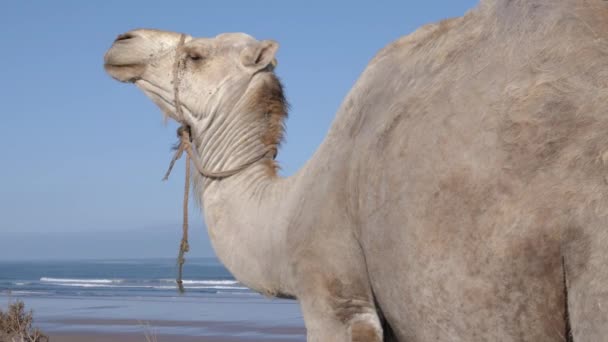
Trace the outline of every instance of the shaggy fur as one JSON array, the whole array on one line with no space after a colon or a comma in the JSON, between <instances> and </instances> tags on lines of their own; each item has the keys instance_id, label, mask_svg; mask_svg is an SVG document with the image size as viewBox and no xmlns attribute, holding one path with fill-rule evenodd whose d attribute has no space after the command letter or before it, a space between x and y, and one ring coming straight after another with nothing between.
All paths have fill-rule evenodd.
<instances>
[{"instance_id":1,"label":"shaggy fur","mask_svg":"<svg viewBox=\"0 0 608 342\"><path fill-rule=\"evenodd\" d=\"M245 112L261 114L260 121L265 123L265 128L261 136L262 143L267 146L269 150L273 151L273 159L267 159L266 161L269 171L272 176L276 176L276 172L279 166L275 161L276 156L281 143L284 139L285 123L288 113L289 106L284 94L283 87L277 76L273 73L269 73L262 84L254 92L245 105Z\"/></svg>"}]
</instances>

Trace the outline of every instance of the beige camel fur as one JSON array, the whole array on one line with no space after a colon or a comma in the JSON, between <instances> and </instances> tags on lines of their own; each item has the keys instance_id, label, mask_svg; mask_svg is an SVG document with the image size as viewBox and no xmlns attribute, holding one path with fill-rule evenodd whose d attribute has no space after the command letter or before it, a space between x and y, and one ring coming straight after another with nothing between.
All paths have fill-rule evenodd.
<instances>
[{"instance_id":1,"label":"beige camel fur","mask_svg":"<svg viewBox=\"0 0 608 342\"><path fill-rule=\"evenodd\" d=\"M606 341L608 329L608 2L600 0L486 0L462 17L427 26L387 46L374 57L342 105L324 142L304 168L289 178L278 177L270 156L232 177L214 180L197 175L195 182L213 245L219 258L240 281L263 294L298 297L311 341L569 341ZM176 51L181 34L154 30L136 30L120 36L105 56L106 70L117 80L134 82L170 117L191 126L194 144L206 169L217 171L234 168L279 145L286 108L283 95L272 65L278 43L256 40L244 34L225 34L212 38L187 38L184 46ZM185 114L178 118L175 109L172 70L177 58L180 63L179 90Z\"/></svg>"}]
</instances>

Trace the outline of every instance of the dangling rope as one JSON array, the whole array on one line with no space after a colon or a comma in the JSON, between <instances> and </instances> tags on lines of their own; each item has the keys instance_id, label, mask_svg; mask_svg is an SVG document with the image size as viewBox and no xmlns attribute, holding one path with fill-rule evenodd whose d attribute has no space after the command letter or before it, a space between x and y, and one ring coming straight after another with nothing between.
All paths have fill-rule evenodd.
<instances>
[{"instance_id":1,"label":"dangling rope","mask_svg":"<svg viewBox=\"0 0 608 342\"><path fill-rule=\"evenodd\" d=\"M183 214L182 237L179 248L178 259L177 257L178 271L176 282L180 293L184 293L183 280L182 281L183 267L185 260L184 255L189 251L188 234L188 206L190 182L190 155L189 151L191 148L190 143L189 130L187 126L181 126L178 130L178 136L181 138L175 154L170 163L169 168L163 178L163 181L167 180L172 170L175 163L182 155L185 150L186 152L185 179L183 203Z\"/></svg>"},{"instance_id":2,"label":"dangling rope","mask_svg":"<svg viewBox=\"0 0 608 342\"><path fill-rule=\"evenodd\" d=\"M173 168L176 161L180 159L184 152L186 152L185 180L183 204L183 217L182 234L177 261L178 267L178 272L176 281L180 293L184 293L183 280L182 278L185 261L184 255L189 251L188 234L188 206L190 182L190 164L193 162L198 172L205 177L215 179L221 179L229 177L247 168L265 157L274 158L275 152L272 148L248 162L234 169L218 172L206 170L198 158L198 155L193 151L190 127L184 123L184 117L181 102L179 98L179 68L181 63L180 54L185 41L185 35L182 34L176 50L175 59L173 69L173 80L174 100L176 115L182 123L177 132L177 134L180 140L168 169L163 178L163 181L167 180Z\"/></svg>"}]
</instances>

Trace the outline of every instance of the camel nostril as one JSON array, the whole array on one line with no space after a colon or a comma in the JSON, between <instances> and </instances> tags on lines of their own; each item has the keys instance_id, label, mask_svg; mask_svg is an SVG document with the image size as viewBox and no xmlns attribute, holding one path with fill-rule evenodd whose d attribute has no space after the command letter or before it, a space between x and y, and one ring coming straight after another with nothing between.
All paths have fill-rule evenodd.
<instances>
[{"instance_id":1,"label":"camel nostril","mask_svg":"<svg viewBox=\"0 0 608 342\"><path fill-rule=\"evenodd\" d=\"M132 34L130 33L126 33L124 34L120 34L115 40L115 42L127 40L136 37Z\"/></svg>"}]
</instances>

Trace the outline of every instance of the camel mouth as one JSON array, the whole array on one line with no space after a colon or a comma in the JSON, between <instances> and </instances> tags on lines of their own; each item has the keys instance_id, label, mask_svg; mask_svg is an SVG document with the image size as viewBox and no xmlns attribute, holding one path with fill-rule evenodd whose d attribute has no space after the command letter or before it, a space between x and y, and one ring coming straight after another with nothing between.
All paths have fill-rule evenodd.
<instances>
[{"instance_id":1,"label":"camel mouth","mask_svg":"<svg viewBox=\"0 0 608 342\"><path fill-rule=\"evenodd\" d=\"M113 78L121 82L133 83L142 75L145 70L145 59L139 54L131 53L138 50L133 47L134 42L137 48L138 35L130 32L119 35L115 40L104 56L104 69Z\"/></svg>"},{"instance_id":2,"label":"camel mouth","mask_svg":"<svg viewBox=\"0 0 608 342\"><path fill-rule=\"evenodd\" d=\"M114 40L111 46L104 55L104 69L111 77L120 82L133 83L142 77L152 59L161 57L173 51L182 35L177 33L171 33L169 37L165 37L167 32L149 30L134 30L118 35ZM186 35L186 41L193 38Z\"/></svg>"},{"instance_id":3,"label":"camel mouth","mask_svg":"<svg viewBox=\"0 0 608 342\"><path fill-rule=\"evenodd\" d=\"M104 68L107 73L113 78L118 81L126 83L134 83L141 78L142 73L145 69L145 66L140 64L120 64L104 63Z\"/></svg>"}]
</instances>

